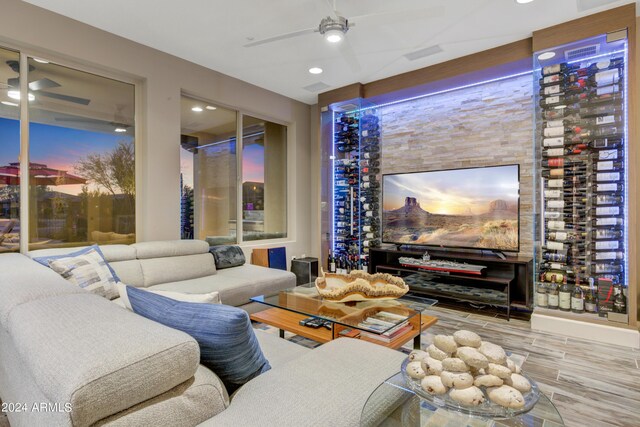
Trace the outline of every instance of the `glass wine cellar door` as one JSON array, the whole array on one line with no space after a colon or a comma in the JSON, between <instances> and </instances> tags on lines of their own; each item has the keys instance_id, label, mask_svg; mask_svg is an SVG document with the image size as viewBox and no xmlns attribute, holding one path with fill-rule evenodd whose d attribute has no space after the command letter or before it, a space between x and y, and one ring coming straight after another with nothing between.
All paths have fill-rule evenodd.
<instances>
[{"instance_id":1,"label":"glass wine cellar door","mask_svg":"<svg viewBox=\"0 0 640 427\"><path fill-rule=\"evenodd\" d=\"M536 224L535 265L536 283L535 296L536 306L544 312L554 310L576 313L576 319L600 319L627 324L628 249L627 226L627 172L628 168L627 137L627 40L603 35L534 53L534 90L536 117L535 140L536 166Z\"/></svg>"},{"instance_id":2,"label":"glass wine cellar door","mask_svg":"<svg viewBox=\"0 0 640 427\"><path fill-rule=\"evenodd\" d=\"M323 176L324 188L330 190L323 194L324 216L322 223L328 253L322 253L327 261L323 264L328 270L345 274L352 270L368 270L368 249L380 245L379 223L380 151L380 119L374 105L365 105L361 99L333 105L326 111L322 113L322 128L330 131L331 141L323 141L323 170L328 172L327 176Z\"/></svg>"}]
</instances>

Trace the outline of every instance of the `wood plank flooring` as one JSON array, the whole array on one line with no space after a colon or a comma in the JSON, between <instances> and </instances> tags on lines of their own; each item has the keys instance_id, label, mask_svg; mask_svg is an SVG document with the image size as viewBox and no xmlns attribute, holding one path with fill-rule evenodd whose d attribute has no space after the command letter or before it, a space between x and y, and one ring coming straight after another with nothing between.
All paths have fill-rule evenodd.
<instances>
[{"instance_id":1,"label":"wood plank flooring","mask_svg":"<svg viewBox=\"0 0 640 427\"><path fill-rule=\"evenodd\" d=\"M591 341L532 331L528 320L513 318L509 322L499 313L493 312L488 315L481 310L463 311L438 304L426 313L438 317L438 323L423 333L423 348L431 342L435 334L450 334L459 329L468 329L476 332L483 338L500 345L519 356L523 370L539 384L540 390L550 398L560 412L566 425L572 427L595 427L604 426L627 427L640 427L640 351L623 347L604 344ZM318 344L301 337L287 334L287 339L309 347L314 347ZM277 334L264 325L255 326ZM411 350L411 342L403 346L406 351Z\"/></svg>"},{"instance_id":2,"label":"wood plank flooring","mask_svg":"<svg viewBox=\"0 0 640 427\"><path fill-rule=\"evenodd\" d=\"M640 427L640 371L638 367L640 352L633 349L532 331L528 321L515 319L508 322L495 313L490 316L435 306L430 314L439 318L438 323L423 334L423 342L430 342L435 334L450 334L460 328L472 329L482 337L524 357L522 369L538 383L540 388L553 402L561 414L566 425L578 427L615 426Z\"/></svg>"}]
</instances>

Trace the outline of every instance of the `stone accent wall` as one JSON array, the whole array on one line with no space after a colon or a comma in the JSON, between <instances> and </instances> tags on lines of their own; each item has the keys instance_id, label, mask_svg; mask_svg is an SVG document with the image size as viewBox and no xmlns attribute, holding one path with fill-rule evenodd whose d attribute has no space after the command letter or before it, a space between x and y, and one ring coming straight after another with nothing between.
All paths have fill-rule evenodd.
<instances>
[{"instance_id":1,"label":"stone accent wall","mask_svg":"<svg viewBox=\"0 0 640 427\"><path fill-rule=\"evenodd\" d=\"M533 141L533 105L531 76L521 76L384 107L380 111L382 123L382 173L394 173L513 164L520 163L520 255L532 257L533 251Z\"/></svg>"}]
</instances>

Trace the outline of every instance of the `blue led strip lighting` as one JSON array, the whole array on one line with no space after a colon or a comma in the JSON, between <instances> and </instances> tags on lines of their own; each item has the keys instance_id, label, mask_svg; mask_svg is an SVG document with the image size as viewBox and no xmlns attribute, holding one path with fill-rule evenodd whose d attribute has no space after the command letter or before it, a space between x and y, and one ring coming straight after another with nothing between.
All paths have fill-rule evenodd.
<instances>
[{"instance_id":1,"label":"blue led strip lighting","mask_svg":"<svg viewBox=\"0 0 640 427\"><path fill-rule=\"evenodd\" d=\"M623 182L624 188L623 213L624 217L623 221L624 227L623 233L624 243L623 247L624 251L624 286L628 287L629 282L628 273L628 267L629 257L628 253L629 249L628 228L628 158L629 133L628 132L628 70L628 46L626 41L623 52L624 62L623 74L624 95L624 136L623 153L624 159Z\"/></svg>"},{"instance_id":2,"label":"blue led strip lighting","mask_svg":"<svg viewBox=\"0 0 640 427\"><path fill-rule=\"evenodd\" d=\"M480 86L485 84L497 82L513 78L532 74L533 71L527 71L525 72L517 73L492 79L482 81L434 92L401 99L389 102L350 111L344 114L349 114L371 109L378 109L384 107L398 104L415 100L438 95L469 88Z\"/></svg>"},{"instance_id":3,"label":"blue led strip lighting","mask_svg":"<svg viewBox=\"0 0 640 427\"><path fill-rule=\"evenodd\" d=\"M335 194L336 190L335 185L335 173L336 175L335 156L335 113L332 109L331 117L332 121L331 130L331 158L332 174L331 172L332 180L332 207L331 236L331 245L334 256L336 252L335 241L335 224L336 220L335 213L336 206L335 199Z\"/></svg>"}]
</instances>

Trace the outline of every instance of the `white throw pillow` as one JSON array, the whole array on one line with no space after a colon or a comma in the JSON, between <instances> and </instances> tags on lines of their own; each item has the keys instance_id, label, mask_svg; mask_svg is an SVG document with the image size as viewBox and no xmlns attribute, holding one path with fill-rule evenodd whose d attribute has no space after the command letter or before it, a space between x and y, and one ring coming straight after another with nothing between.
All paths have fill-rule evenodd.
<instances>
[{"instance_id":1,"label":"white throw pillow","mask_svg":"<svg viewBox=\"0 0 640 427\"><path fill-rule=\"evenodd\" d=\"M218 291L205 294L190 294L172 291L152 290L141 288L137 288L139 289L175 300L185 302L200 303L221 304ZM119 281L116 285L120 298L114 302L132 311L132 307L129 301L126 289L126 285L120 282Z\"/></svg>"},{"instance_id":2,"label":"white throw pillow","mask_svg":"<svg viewBox=\"0 0 640 427\"><path fill-rule=\"evenodd\" d=\"M80 255L49 260L49 267L71 283L92 293L96 293L109 299L117 298L118 294L115 284L115 280L106 263L102 256L94 249Z\"/></svg>"}]
</instances>

